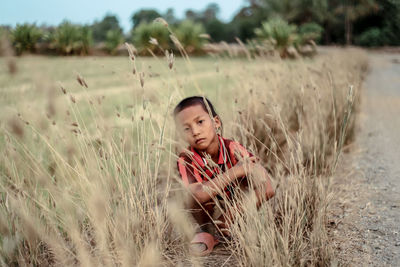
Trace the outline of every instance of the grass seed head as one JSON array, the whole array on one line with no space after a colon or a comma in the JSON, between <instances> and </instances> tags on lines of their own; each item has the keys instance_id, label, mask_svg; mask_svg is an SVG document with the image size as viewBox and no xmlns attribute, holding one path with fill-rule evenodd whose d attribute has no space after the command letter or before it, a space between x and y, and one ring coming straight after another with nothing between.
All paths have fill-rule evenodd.
<instances>
[{"instance_id":1,"label":"grass seed head","mask_svg":"<svg viewBox=\"0 0 400 267\"><path fill-rule=\"evenodd\" d=\"M89 88L88 87L88 86L86 82L83 77L79 74L77 74L77 80L79 84L83 87Z\"/></svg>"},{"instance_id":2,"label":"grass seed head","mask_svg":"<svg viewBox=\"0 0 400 267\"><path fill-rule=\"evenodd\" d=\"M167 49L165 52L168 64L169 69L172 69L174 62L174 55L172 51L171 52L170 54Z\"/></svg>"},{"instance_id":3,"label":"grass seed head","mask_svg":"<svg viewBox=\"0 0 400 267\"><path fill-rule=\"evenodd\" d=\"M158 40L156 38L150 37L149 42L149 43L154 45L157 46L159 45Z\"/></svg>"},{"instance_id":4,"label":"grass seed head","mask_svg":"<svg viewBox=\"0 0 400 267\"><path fill-rule=\"evenodd\" d=\"M125 47L127 48L129 55L129 57L132 62L135 61L135 55L137 52L137 50L133 45L126 42L125 43Z\"/></svg>"},{"instance_id":5,"label":"grass seed head","mask_svg":"<svg viewBox=\"0 0 400 267\"><path fill-rule=\"evenodd\" d=\"M139 76L140 78L140 82L142 89L144 86L144 76L145 76L144 72L140 72Z\"/></svg>"},{"instance_id":6,"label":"grass seed head","mask_svg":"<svg viewBox=\"0 0 400 267\"><path fill-rule=\"evenodd\" d=\"M171 34L170 33L170 38L176 47L181 50L184 50L184 48L179 40L175 35Z\"/></svg>"},{"instance_id":7,"label":"grass seed head","mask_svg":"<svg viewBox=\"0 0 400 267\"><path fill-rule=\"evenodd\" d=\"M161 17L159 17L155 19L154 22L160 23L164 25L166 27L168 27L169 26L167 21Z\"/></svg>"},{"instance_id":8,"label":"grass seed head","mask_svg":"<svg viewBox=\"0 0 400 267\"><path fill-rule=\"evenodd\" d=\"M14 118L9 121L9 126L11 130L12 133L21 138L22 138L24 134L24 130L23 127L18 119Z\"/></svg>"},{"instance_id":9,"label":"grass seed head","mask_svg":"<svg viewBox=\"0 0 400 267\"><path fill-rule=\"evenodd\" d=\"M200 39L201 38L210 40L211 38L212 37L208 34L204 33L200 34L199 35Z\"/></svg>"},{"instance_id":10,"label":"grass seed head","mask_svg":"<svg viewBox=\"0 0 400 267\"><path fill-rule=\"evenodd\" d=\"M61 85L60 84L60 88L64 95L65 94L67 93L65 88Z\"/></svg>"}]
</instances>

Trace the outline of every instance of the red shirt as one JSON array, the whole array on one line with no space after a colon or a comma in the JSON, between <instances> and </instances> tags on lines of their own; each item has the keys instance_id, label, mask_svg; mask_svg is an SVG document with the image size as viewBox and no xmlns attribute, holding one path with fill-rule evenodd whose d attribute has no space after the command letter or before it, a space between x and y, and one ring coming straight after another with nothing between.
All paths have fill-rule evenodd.
<instances>
[{"instance_id":1,"label":"red shirt","mask_svg":"<svg viewBox=\"0 0 400 267\"><path fill-rule=\"evenodd\" d=\"M219 141L219 152L218 162L214 163L211 158L206 158L190 146L187 151L180 153L179 158L177 163L179 172L185 185L188 185L192 183L201 182L213 179L217 175L222 172L224 172L228 169L232 168L241 158L252 156L252 154L245 149L242 145L237 142L227 139L225 139L218 135Z\"/></svg>"}]
</instances>

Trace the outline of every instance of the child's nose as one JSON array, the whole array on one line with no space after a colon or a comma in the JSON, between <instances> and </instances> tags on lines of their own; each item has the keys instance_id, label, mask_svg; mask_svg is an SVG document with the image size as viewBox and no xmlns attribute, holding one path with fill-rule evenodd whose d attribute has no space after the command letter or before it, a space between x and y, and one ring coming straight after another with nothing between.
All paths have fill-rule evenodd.
<instances>
[{"instance_id":1,"label":"child's nose","mask_svg":"<svg viewBox=\"0 0 400 267\"><path fill-rule=\"evenodd\" d=\"M197 136L200 132L200 131L199 127L194 126L192 129L192 132L193 136Z\"/></svg>"}]
</instances>

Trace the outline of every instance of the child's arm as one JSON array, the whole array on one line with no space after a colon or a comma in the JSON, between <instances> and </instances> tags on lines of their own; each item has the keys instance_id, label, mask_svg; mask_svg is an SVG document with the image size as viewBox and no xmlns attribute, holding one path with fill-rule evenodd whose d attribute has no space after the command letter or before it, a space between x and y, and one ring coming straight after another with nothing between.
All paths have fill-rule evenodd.
<instances>
[{"instance_id":1,"label":"child's arm","mask_svg":"<svg viewBox=\"0 0 400 267\"><path fill-rule=\"evenodd\" d=\"M225 187L238 178L245 176L256 166L257 157L250 157L245 160L238 163L233 167L209 181L203 182L192 183L188 185L188 188L195 198L201 203L207 202L214 197L219 193L224 190Z\"/></svg>"}]
</instances>

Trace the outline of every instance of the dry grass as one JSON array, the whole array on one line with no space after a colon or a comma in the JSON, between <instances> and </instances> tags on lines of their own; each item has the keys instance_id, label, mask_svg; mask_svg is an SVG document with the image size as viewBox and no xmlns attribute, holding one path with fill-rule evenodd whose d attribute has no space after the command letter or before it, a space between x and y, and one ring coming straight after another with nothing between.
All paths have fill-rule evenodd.
<instances>
[{"instance_id":1,"label":"dry grass","mask_svg":"<svg viewBox=\"0 0 400 267\"><path fill-rule=\"evenodd\" d=\"M182 97L195 94L206 94L215 105L224 123L224 136L237 139L262 158L277 187L277 196L257 211L254 206L255 196L245 198L245 209L237 217L232 227L233 239L226 245L240 266L297 265L329 265L333 255L326 234L326 209L330 196L329 178L344 143L350 142L355 118L349 115L357 108L360 85L366 66L366 59L362 52L353 49L324 52L313 60L283 61L276 58L236 59L195 59L183 58L133 59L61 59L23 58L18 61L20 71L12 81L4 75L0 77L3 112L1 123L0 190L0 261L2 265L37 265L130 266L134 265L147 266L172 265L178 263L201 265L204 259L195 259L188 254L187 243L194 231L181 205L186 194L180 184L176 169L176 142L171 110ZM52 71L54 67L65 63L57 78L44 75L31 79L39 65ZM20 97L22 90L26 90L24 99ZM25 89L33 84L34 90Z\"/></svg>"}]
</instances>

